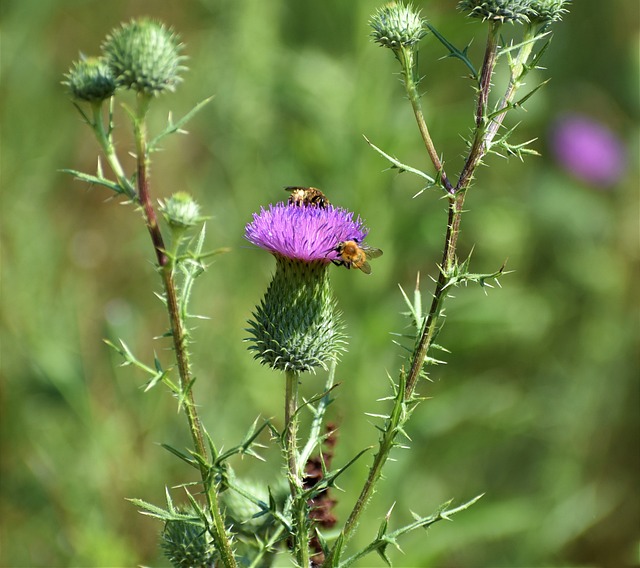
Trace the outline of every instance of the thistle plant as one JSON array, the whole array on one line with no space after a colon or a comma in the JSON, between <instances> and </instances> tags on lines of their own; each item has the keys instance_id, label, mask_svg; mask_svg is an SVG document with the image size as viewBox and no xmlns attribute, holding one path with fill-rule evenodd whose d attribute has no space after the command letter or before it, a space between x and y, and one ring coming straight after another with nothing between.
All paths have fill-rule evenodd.
<instances>
[{"instance_id":1,"label":"thistle plant","mask_svg":"<svg viewBox=\"0 0 640 568\"><path fill-rule=\"evenodd\" d=\"M333 447L337 440L335 426L324 421L337 390L336 369L347 346L347 330L331 289L330 271L354 268L370 274L369 261L383 253L367 244L371 237L360 216L332 203L316 188L290 187L291 199L263 207L245 227L245 239L275 256L275 273L248 322L248 346L257 361L275 371L274 381L282 385L283 411L280 420L255 420L237 445L210 437L200 417L191 362L192 354L190 297L196 280L207 268L207 260L226 249L205 250L205 219L195 198L181 191L162 201L152 198L149 164L164 138L182 128L210 99L201 102L175 123L171 118L164 130L150 137L146 119L156 99L181 84L185 59L179 37L161 23L146 19L127 22L107 35L98 57L83 57L72 65L65 83L78 111L94 134L102 153L95 174L66 170L80 180L113 192L140 212L150 237L162 289L160 298L167 313L166 337L171 340L174 362L166 369L157 358L150 365L138 359L123 340L107 342L124 360L147 374L146 391L163 384L174 397L186 420L193 446L187 450L163 446L201 476L196 488L186 482L182 487L187 504L175 505L172 491L166 490L166 506L131 499L142 512L162 521L161 548L173 566L271 566L277 555L291 554L295 566L349 567L375 551L390 565L389 546L398 547L402 535L451 517L477 501L480 495L452 508L450 501L428 516L415 514L413 523L393 529L392 506L366 547L351 551L350 543L394 449L406 447L408 422L422 400L418 392L421 378L428 377L428 366L439 363L436 352L447 350L435 342L444 322L443 309L454 287L474 283L488 287L506 274L504 264L487 273L471 273L470 257L460 259L457 247L466 197L479 167L492 152L522 157L535 153L528 142L514 142L516 129L503 127L506 116L524 105L542 85L531 85L521 94L530 71L536 68L549 43L550 27L567 10L565 0L462 0L458 8L487 29L484 56L478 68L464 48L455 47L413 6L394 1L377 10L370 20L373 42L391 51L400 65L400 74L432 171L423 171L404 163L367 140L370 146L400 172L414 173L425 190L439 191L447 203L446 232L430 304L425 311L418 288L412 299L403 292L413 327L402 343L407 357L395 377L389 376L390 394L382 402L384 410L370 415L381 420L378 445L353 507L344 520L333 513L335 481L368 452L366 448L338 466L333 465ZM445 54L463 63L476 94L474 120L462 169L452 177L432 138L423 112L417 54L423 41L441 42ZM286 482L269 484L235 476L232 459L240 455L259 457L261 434L268 432L280 453ZM124 90L134 91L135 107L123 103L135 141L135 169L127 173L114 143L114 105ZM498 65L505 66L510 76L503 92L494 96L491 82ZM503 25L513 25L518 37L507 44L500 33ZM298 391L301 382L313 384L316 395L303 400ZM310 415L308 429L303 432L302 416ZM103 171L102 159L109 165L110 173Z\"/></svg>"}]
</instances>

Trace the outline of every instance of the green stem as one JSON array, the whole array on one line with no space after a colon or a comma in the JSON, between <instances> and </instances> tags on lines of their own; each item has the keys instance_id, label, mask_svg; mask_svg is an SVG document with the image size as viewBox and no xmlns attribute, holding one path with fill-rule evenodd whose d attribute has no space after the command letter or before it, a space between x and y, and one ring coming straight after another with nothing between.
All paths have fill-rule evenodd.
<instances>
[{"instance_id":1,"label":"green stem","mask_svg":"<svg viewBox=\"0 0 640 568\"><path fill-rule=\"evenodd\" d=\"M331 399L330 392L334 384L337 361L334 357L331 362L325 386L325 394L318 403L312 422L308 440L300 455L299 461L303 466L307 463L316 447L320 447L322 443L321 436L323 422L326 411Z\"/></svg>"},{"instance_id":2,"label":"green stem","mask_svg":"<svg viewBox=\"0 0 640 568\"><path fill-rule=\"evenodd\" d=\"M409 98L420 133L429 157L435 168L446 190L451 192L452 186L448 179L442 163L431 138L423 113L416 74L415 50L409 47L401 46L396 55L402 66L405 89Z\"/></svg>"},{"instance_id":3,"label":"green stem","mask_svg":"<svg viewBox=\"0 0 640 568\"><path fill-rule=\"evenodd\" d=\"M152 98L139 94L137 114L134 121L134 128L136 145L138 198L143 210L146 224L152 240L163 282L179 376L182 399L196 453L201 456L200 471L208 506L213 519L211 534L223 565L228 568L235 568L236 564L230 542L226 531L218 497L218 492L210 469L206 464L209 460L207 449L193 394L187 331L181 317L176 283L174 277L173 263L167 254L154 207L151 200L148 182L148 160L146 126L145 118Z\"/></svg>"},{"instance_id":4,"label":"green stem","mask_svg":"<svg viewBox=\"0 0 640 568\"><path fill-rule=\"evenodd\" d=\"M91 124L108 163L116 177L120 186L131 200L137 201L137 194L135 189L127 177L118 159L113 142L111 134L111 120L108 128L106 130L103 120L102 102L92 104L93 120ZM110 107L109 115L111 118L112 112Z\"/></svg>"},{"instance_id":5,"label":"green stem","mask_svg":"<svg viewBox=\"0 0 640 568\"><path fill-rule=\"evenodd\" d=\"M294 528L294 545L297 562L300 567L306 568L310 565L309 542L309 523L307 511L307 503L304 497L303 476L303 470L304 464L301 463L297 448L297 441L299 421L298 410L298 398L299 374L293 371L286 371L285 416L285 425L284 448L287 462L288 478L292 500L292 516Z\"/></svg>"},{"instance_id":6,"label":"green stem","mask_svg":"<svg viewBox=\"0 0 640 568\"><path fill-rule=\"evenodd\" d=\"M454 192L450 195L447 225L439 276L433 296L432 303L419 341L414 353L406 384L405 401L412 398L438 324L445 297L450 272L455 267L457 243L460 231L461 218L467 190L475 169L479 164L487 149L485 138L487 131L485 127L491 82L497 59L497 52L500 23L491 21L488 34L484 59L479 82L479 90L476 108L476 122L474 140Z\"/></svg>"},{"instance_id":7,"label":"green stem","mask_svg":"<svg viewBox=\"0 0 640 568\"><path fill-rule=\"evenodd\" d=\"M496 61L498 32L499 26L492 24L489 32L481 74L476 116L476 138L479 143L473 145L459 181L455 188L448 180L427 129L421 107L415 79L413 55L405 48L399 53L403 56L398 58L402 64L406 91L413 108L419 130L430 158L438 172L449 197L448 219L439 277L437 281L430 309L411 360L411 366L405 380L402 371L400 387L404 390L400 394L405 404L413 400L415 389L426 359L429 348L436 332L446 294L450 271L454 268L456 259L456 250L460 229L460 224L466 192L474 170L480 162L481 155L484 145L480 143L486 131L484 125L492 76ZM336 566L342 551L337 549L348 540L358 524L361 515L374 492L375 486L381 476L383 468L390 454L403 419L398 411L389 418L379 443L379 447L362 490L341 533L341 537L331 550L324 565L328 567ZM465 185L459 184L466 175Z\"/></svg>"},{"instance_id":8,"label":"green stem","mask_svg":"<svg viewBox=\"0 0 640 568\"><path fill-rule=\"evenodd\" d=\"M531 54L535 43L536 33L533 25L528 25L523 34L523 42L515 58L510 65L511 70L509 84L503 96L496 107L497 115L491 120L487 130L486 141L489 146L500 128L508 110L518 89L522 84L522 80L527 71L526 64Z\"/></svg>"}]
</instances>

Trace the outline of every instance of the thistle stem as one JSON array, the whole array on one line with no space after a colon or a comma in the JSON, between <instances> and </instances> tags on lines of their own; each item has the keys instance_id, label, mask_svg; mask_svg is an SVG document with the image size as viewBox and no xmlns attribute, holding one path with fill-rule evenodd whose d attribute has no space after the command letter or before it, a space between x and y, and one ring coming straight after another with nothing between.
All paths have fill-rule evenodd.
<instances>
[{"instance_id":1,"label":"thistle stem","mask_svg":"<svg viewBox=\"0 0 640 568\"><path fill-rule=\"evenodd\" d=\"M145 118L151 101L149 96L139 95L137 115L134 120L134 129L136 146L138 199L143 210L146 224L151 238L163 281L175 354L178 366L181 396L195 450L203 458L199 466L208 507L213 519L211 534L222 563L226 568L235 568L236 564L230 542L226 531L218 497L218 492L208 466L209 457L192 389L192 380L188 347L188 335L181 317L176 283L174 277L173 263L167 254L154 207L151 200L148 182L148 160L146 128Z\"/></svg>"},{"instance_id":2,"label":"thistle stem","mask_svg":"<svg viewBox=\"0 0 640 568\"><path fill-rule=\"evenodd\" d=\"M488 147L483 142L487 132L484 127L492 76L497 57L498 26L492 23L488 35L477 103L475 140L466 163L461 173L459 181L455 187L449 182L428 131L422 111L415 79L413 54L403 47L400 56L396 55L403 66L403 73L406 91L413 108L419 130L430 158L440 177L449 199L447 226L439 277L437 281L430 309L411 360L411 367L405 379L403 370L400 383L402 402L406 404L413 400L415 389L435 333L446 296L450 272L455 265L456 251L465 196L474 171ZM331 550L325 562L327 568L337 565L341 552L340 548L350 537L357 525L360 517L372 495L377 481L381 478L382 469L390 454L403 419L400 412L395 411L388 419L366 481L336 544Z\"/></svg>"},{"instance_id":3,"label":"thistle stem","mask_svg":"<svg viewBox=\"0 0 640 568\"><path fill-rule=\"evenodd\" d=\"M288 478L292 500L292 515L294 527L294 545L297 562L300 567L306 568L310 565L309 542L309 524L307 512L307 504L304 495L302 464L298 453L297 442L299 420L298 413L298 399L299 373L292 371L286 371L285 418L284 450L286 457L288 472Z\"/></svg>"},{"instance_id":4,"label":"thistle stem","mask_svg":"<svg viewBox=\"0 0 640 568\"><path fill-rule=\"evenodd\" d=\"M331 361L324 389L325 393L317 405L311 426L308 440L305 446L301 452L299 460L302 465L307 463L316 447L320 447L322 443L321 434L324 417L328 406L331 400L330 396L330 392L333 388L337 363L335 356Z\"/></svg>"},{"instance_id":5,"label":"thistle stem","mask_svg":"<svg viewBox=\"0 0 640 568\"><path fill-rule=\"evenodd\" d=\"M396 55L403 68L403 76L405 88L413 110L416 121L428 155L446 190L450 192L454 189L448 179L442 163L430 135L423 112L418 87L418 81L416 75L416 59L415 51L409 47L401 46Z\"/></svg>"},{"instance_id":6,"label":"thistle stem","mask_svg":"<svg viewBox=\"0 0 640 568\"><path fill-rule=\"evenodd\" d=\"M483 65L479 81L479 87L475 118L475 132L473 141L466 161L456 185L456 191L466 190L471 182L474 172L489 148L490 140L487 135L488 131L487 116L488 100L494 68L497 61L497 48L501 23L496 21L490 21L489 30Z\"/></svg>"},{"instance_id":7,"label":"thistle stem","mask_svg":"<svg viewBox=\"0 0 640 568\"><path fill-rule=\"evenodd\" d=\"M109 123L109 127L105 130L103 118L102 102L92 104L93 115L93 119L90 124L92 127L105 156L109 165L114 173L120 186L131 200L137 201L137 194L135 189L125 174L116 154L111 134L111 120ZM112 107L110 106L109 113L110 120L112 114ZM111 99L110 104L113 104Z\"/></svg>"}]
</instances>

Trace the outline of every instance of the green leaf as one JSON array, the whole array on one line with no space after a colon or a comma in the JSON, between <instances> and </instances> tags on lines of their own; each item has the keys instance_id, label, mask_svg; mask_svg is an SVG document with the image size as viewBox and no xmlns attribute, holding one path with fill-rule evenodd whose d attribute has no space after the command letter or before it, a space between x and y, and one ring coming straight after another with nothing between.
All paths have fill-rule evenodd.
<instances>
[{"instance_id":1,"label":"green leaf","mask_svg":"<svg viewBox=\"0 0 640 568\"><path fill-rule=\"evenodd\" d=\"M61 169L60 172L71 174L77 179L88 183L91 185L99 185L110 189L119 194L126 194L126 190L124 189L117 183L102 177L92 175L72 169Z\"/></svg>"},{"instance_id":2,"label":"green leaf","mask_svg":"<svg viewBox=\"0 0 640 568\"><path fill-rule=\"evenodd\" d=\"M434 35L450 52L448 56L456 58L460 60L468 67L471 72L471 76L476 82L480 79L478 73L467 55L468 50L471 44L469 44L461 51L448 41L437 29L427 22L427 27Z\"/></svg>"},{"instance_id":3,"label":"green leaf","mask_svg":"<svg viewBox=\"0 0 640 568\"><path fill-rule=\"evenodd\" d=\"M400 173L407 171L423 178L428 181L428 186L424 189L427 189L436 185L436 179L423 172L422 171L402 163L400 161L386 153L375 145L365 136L364 137L366 142L377 152L391 162L393 168L398 169Z\"/></svg>"},{"instance_id":4,"label":"green leaf","mask_svg":"<svg viewBox=\"0 0 640 568\"><path fill-rule=\"evenodd\" d=\"M183 461L195 469L199 469L199 466L196 460L193 459L186 454L180 451L165 443L159 444L165 449L176 456Z\"/></svg>"},{"instance_id":5,"label":"green leaf","mask_svg":"<svg viewBox=\"0 0 640 568\"><path fill-rule=\"evenodd\" d=\"M170 114L169 117L167 126L163 131L150 141L148 148L149 153L156 151L161 140L167 136L176 132L185 132L180 129L215 97L212 96L205 99L199 103L184 116L181 119L174 123Z\"/></svg>"}]
</instances>

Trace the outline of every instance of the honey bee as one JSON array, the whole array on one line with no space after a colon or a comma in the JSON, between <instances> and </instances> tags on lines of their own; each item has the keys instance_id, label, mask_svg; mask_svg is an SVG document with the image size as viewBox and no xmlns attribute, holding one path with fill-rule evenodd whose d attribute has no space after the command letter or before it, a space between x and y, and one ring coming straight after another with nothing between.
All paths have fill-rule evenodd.
<instances>
[{"instance_id":1,"label":"honey bee","mask_svg":"<svg viewBox=\"0 0 640 568\"><path fill-rule=\"evenodd\" d=\"M289 205L300 206L315 206L321 208L326 208L330 203L328 199L323 192L316 188L310 187L289 186L284 189L290 192L291 194L288 200Z\"/></svg>"},{"instance_id":2,"label":"honey bee","mask_svg":"<svg viewBox=\"0 0 640 568\"><path fill-rule=\"evenodd\" d=\"M347 240L339 243L334 250L339 254L339 259L331 261L338 266L344 266L348 269L353 268L359 269L366 274L371 274L371 269L368 260L376 258L383 254L382 250L364 245L361 246L356 240Z\"/></svg>"}]
</instances>

